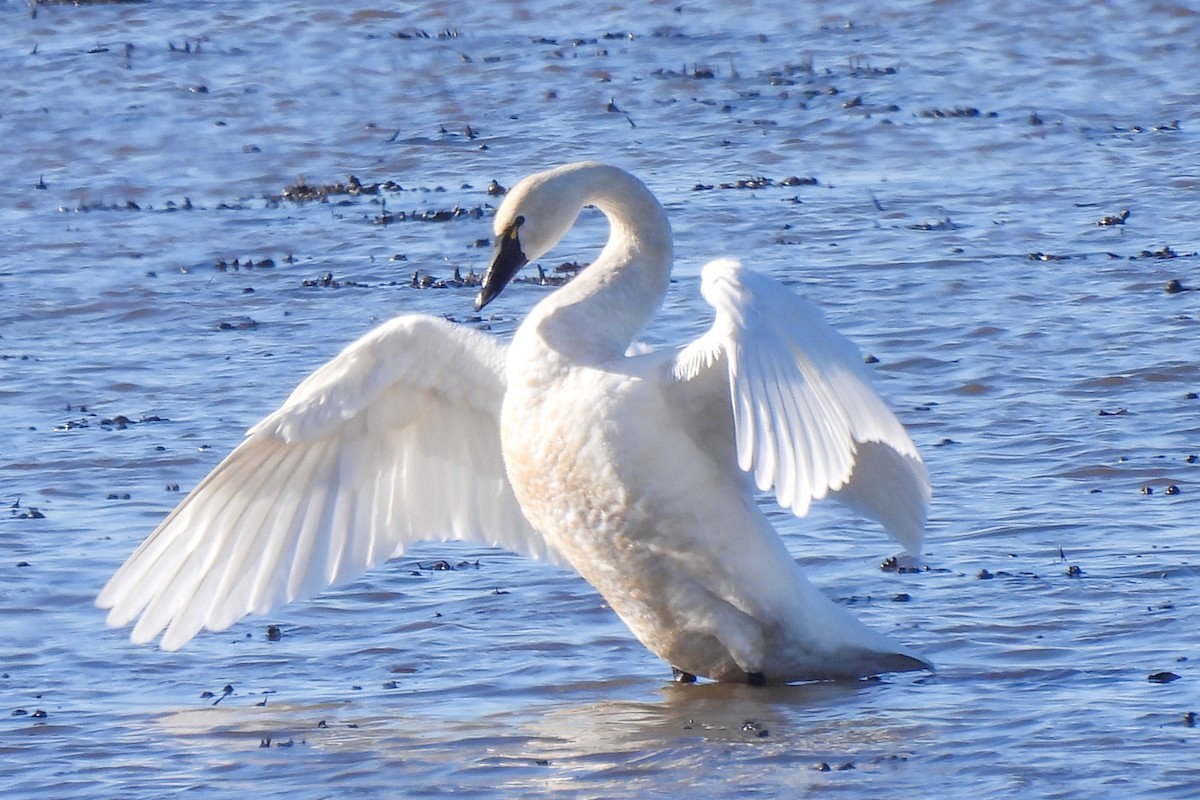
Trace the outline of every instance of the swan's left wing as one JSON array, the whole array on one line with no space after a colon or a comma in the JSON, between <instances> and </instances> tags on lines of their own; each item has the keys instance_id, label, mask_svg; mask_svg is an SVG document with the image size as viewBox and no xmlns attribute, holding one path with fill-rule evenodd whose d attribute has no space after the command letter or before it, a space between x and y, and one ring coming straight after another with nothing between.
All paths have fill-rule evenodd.
<instances>
[{"instance_id":1,"label":"swan's left wing","mask_svg":"<svg viewBox=\"0 0 1200 800\"><path fill-rule=\"evenodd\" d=\"M108 623L119 627L140 616L131 638L145 643L163 631L162 648L178 649L203 628L221 631L248 613L260 613L355 578L420 539L471 539L562 564L562 560L525 519L506 476L500 444L499 413L505 390L505 346L479 332L432 317L411 315L390 320L362 337L300 384L282 406L251 429L245 440L194 489L118 570L96 601L111 610Z\"/></svg>"},{"instance_id":2,"label":"swan's left wing","mask_svg":"<svg viewBox=\"0 0 1200 800\"><path fill-rule=\"evenodd\" d=\"M679 353L671 367L683 401L693 408L722 406L727 419L731 406L738 467L752 474L760 490L774 489L779 503L804 516L812 501L831 496L878 521L910 552L919 552L923 538L926 510L931 493L926 469L909 435L873 388L857 347L830 327L819 310L776 281L730 260L717 260L703 268L701 293L717 312L713 328ZM729 429L714 419L713 431ZM713 403L717 394L724 403Z\"/></svg>"}]
</instances>

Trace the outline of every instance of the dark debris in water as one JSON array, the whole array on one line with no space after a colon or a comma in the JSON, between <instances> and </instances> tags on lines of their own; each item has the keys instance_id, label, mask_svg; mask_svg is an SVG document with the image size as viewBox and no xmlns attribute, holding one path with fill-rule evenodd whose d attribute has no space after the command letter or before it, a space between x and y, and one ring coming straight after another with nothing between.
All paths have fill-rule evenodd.
<instances>
[{"instance_id":1,"label":"dark debris in water","mask_svg":"<svg viewBox=\"0 0 1200 800\"><path fill-rule=\"evenodd\" d=\"M460 268L456 267L449 279L443 279L435 278L432 274L418 270L414 271L409 284L410 288L429 289L435 289L455 287L473 287L482 284L482 276L469 269L465 277L462 273Z\"/></svg>"},{"instance_id":2,"label":"dark debris in water","mask_svg":"<svg viewBox=\"0 0 1200 800\"><path fill-rule=\"evenodd\" d=\"M935 118L939 119L954 118L977 118L982 117L995 118L1000 115L996 112L991 112L983 113L978 108L967 106L946 109L936 108L923 110L919 112L919 116L923 118Z\"/></svg>"},{"instance_id":3,"label":"dark debris in water","mask_svg":"<svg viewBox=\"0 0 1200 800\"><path fill-rule=\"evenodd\" d=\"M993 572L983 567L975 577L980 580L990 580L1000 578L1006 578L1011 579L1016 578L1028 580L1035 580L1039 578L1038 574L1034 572L1025 570L1014 572L1003 570L998 570Z\"/></svg>"},{"instance_id":4,"label":"dark debris in water","mask_svg":"<svg viewBox=\"0 0 1200 800\"><path fill-rule=\"evenodd\" d=\"M136 419L120 414L109 417L102 417L98 414L88 412L86 406L80 406L77 410L87 416L71 419L54 426L53 430L62 431L91 428L95 426L105 430L124 430L133 425L161 422L169 422L169 419L155 415L143 415ZM69 405L67 411L72 410Z\"/></svg>"},{"instance_id":5,"label":"dark debris in water","mask_svg":"<svg viewBox=\"0 0 1200 800\"><path fill-rule=\"evenodd\" d=\"M469 268L465 275L457 266L449 278L439 278L428 272L421 270L414 271L409 282L410 289L435 289L473 287L481 285L483 276L475 272L473 268ZM535 265L534 275L519 275L511 281L515 284L530 284L544 286L563 286L588 265L577 262L564 262L557 265L549 273L539 264Z\"/></svg>"},{"instance_id":6,"label":"dark debris in water","mask_svg":"<svg viewBox=\"0 0 1200 800\"><path fill-rule=\"evenodd\" d=\"M276 266L274 259L269 257L264 257L257 260L250 258L241 259L236 257L231 260L219 259L213 265L216 270L221 272L232 271L237 272L242 270L261 269L270 269Z\"/></svg>"},{"instance_id":7,"label":"dark debris in water","mask_svg":"<svg viewBox=\"0 0 1200 800\"><path fill-rule=\"evenodd\" d=\"M115 203L100 201L79 201L74 207L59 206L58 211L62 213L83 213L113 211L170 213L180 211L190 211L195 209L190 198L185 197L181 204L169 199L160 210L150 205L143 206L131 200Z\"/></svg>"},{"instance_id":8,"label":"dark debris in water","mask_svg":"<svg viewBox=\"0 0 1200 800\"><path fill-rule=\"evenodd\" d=\"M423 563L419 562L414 565L415 569L410 573L417 576L423 571L451 571L467 569L481 569L481 562L477 559L474 561L462 560L452 563L444 559L439 559L432 562Z\"/></svg>"},{"instance_id":9,"label":"dark debris in water","mask_svg":"<svg viewBox=\"0 0 1200 800\"><path fill-rule=\"evenodd\" d=\"M1175 673L1168 671L1161 671L1149 675L1147 679L1150 683L1164 684L1173 682L1180 679L1181 676Z\"/></svg>"},{"instance_id":10,"label":"dark debris in water","mask_svg":"<svg viewBox=\"0 0 1200 800\"><path fill-rule=\"evenodd\" d=\"M485 209L481 206L467 208L457 205L449 209L432 209L394 212L385 210L372 219L373 224L384 225L405 221L428 222L447 222L462 219L481 219L485 214Z\"/></svg>"},{"instance_id":11,"label":"dark debris in water","mask_svg":"<svg viewBox=\"0 0 1200 800\"><path fill-rule=\"evenodd\" d=\"M244 331L256 329L259 325L257 321L249 317L243 317L245 316L219 321L216 326L217 330L228 331Z\"/></svg>"},{"instance_id":12,"label":"dark debris in water","mask_svg":"<svg viewBox=\"0 0 1200 800\"><path fill-rule=\"evenodd\" d=\"M350 175L345 182L338 181L321 184L310 184L302 177L298 177L296 182L285 188L277 195L269 195L268 200L286 200L299 203L314 201L326 201L331 197L346 196L377 195L383 190L395 192L403 188L393 181L363 184L356 176Z\"/></svg>"},{"instance_id":13,"label":"dark debris in water","mask_svg":"<svg viewBox=\"0 0 1200 800\"><path fill-rule=\"evenodd\" d=\"M757 722L753 720L746 720L741 726L741 732L749 733L758 738L766 738L770 734L769 729L763 727Z\"/></svg>"},{"instance_id":14,"label":"dark debris in water","mask_svg":"<svg viewBox=\"0 0 1200 800\"><path fill-rule=\"evenodd\" d=\"M437 40L442 41L456 39L462 35L461 32L455 29L446 29L431 34L423 29L411 28L409 29L393 32L392 37L401 40Z\"/></svg>"},{"instance_id":15,"label":"dark debris in water","mask_svg":"<svg viewBox=\"0 0 1200 800\"><path fill-rule=\"evenodd\" d=\"M880 569L885 572L893 572L899 574L914 574L933 571L930 567L921 564L910 556L899 557L897 556L890 556L883 561L880 565Z\"/></svg>"},{"instance_id":16,"label":"dark debris in water","mask_svg":"<svg viewBox=\"0 0 1200 800\"><path fill-rule=\"evenodd\" d=\"M757 176L712 184L698 183L693 186L693 191L700 191L748 189L752 190L773 187L819 186L818 178L812 177L800 177L792 175L777 181L769 177Z\"/></svg>"},{"instance_id":17,"label":"dark debris in water","mask_svg":"<svg viewBox=\"0 0 1200 800\"><path fill-rule=\"evenodd\" d=\"M24 708L17 708L12 711L11 715L17 717L28 716L34 719L44 719L48 717L48 713L42 709L35 709L32 713Z\"/></svg>"},{"instance_id":18,"label":"dark debris in water","mask_svg":"<svg viewBox=\"0 0 1200 800\"><path fill-rule=\"evenodd\" d=\"M1200 254L1196 252L1181 254L1176 251L1169 245L1165 245L1157 250L1142 249L1136 256L1131 257L1131 260L1146 259L1167 260L1179 258L1193 258Z\"/></svg>"},{"instance_id":19,"label":"dark debris in water","mask_svg":"<svg viewBox=\"0 0 1200 800\"><path fill-rule=\"evenodd\" d=\"M305 279L301 280L301 286L305 288L329 288L336 289L346 287L369 288L368 285L352 280L339 280L335 278L332 272L327 272L322 275L315 278Z\"/></svg>"},{"instance_id":20,"label":"dark debris in water","mask_svg":"<svg viewBox=\"0 0 1200 800\"><path fill-rule=\"evenodd\" d=\"M950 231L957 230L961 227L952 221L949 217L943 217L942 219L930 222L923 222L906 226L911 230L928 231Z\"/></svg>"}]
</instances>

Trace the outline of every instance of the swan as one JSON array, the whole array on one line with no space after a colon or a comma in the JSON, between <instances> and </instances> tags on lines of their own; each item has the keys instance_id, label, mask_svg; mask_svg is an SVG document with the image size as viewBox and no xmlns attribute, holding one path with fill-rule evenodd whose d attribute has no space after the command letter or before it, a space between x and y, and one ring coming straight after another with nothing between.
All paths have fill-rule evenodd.
<instances>
[{"instance_id":1,"label":"swan","mask_svg":"<svg viewBox=\"0 0 1200 800\"><path fill-rule=\"evenodd\" d=\"M669 664L677 681L708 679L759 684L845 678L931 668L923 658L859 621L809 583L756 502L756 490L773 490L778 503L802 517L812 501L830 496L877 520L912 554L920 551L930 490L926 469L910 436L872 388L858 349L829 326L817 309L776 281L729 259L714 260L702 269L701 294L716 312L711 328L685 347L649 350L635 341L666 297L673 256L672 231L663 207L639 179L614 166L585 161L534 174L511 189L495 214L493 255L475 302L476 311L491 303L523 266L547 253L570 230L584 206L595 206L610 220L609 240L595 261L533 308L507 345L477 330L425 315L401 315L371 330L307 378L196 486L117 571L96 599L113 627L137 621L130 638L175 651L203 629L224 630L248 613L262 613L352 579L422 539L470 539L571 568L590 583L643 644Z\"/></svg>"}]
</instances>

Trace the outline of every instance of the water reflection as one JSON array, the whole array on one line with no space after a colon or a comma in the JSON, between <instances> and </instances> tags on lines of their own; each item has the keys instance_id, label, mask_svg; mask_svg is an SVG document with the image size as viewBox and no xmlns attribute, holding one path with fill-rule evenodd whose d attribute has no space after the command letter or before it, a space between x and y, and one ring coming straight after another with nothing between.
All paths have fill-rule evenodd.
<instances>
[{"instance_id":1,"label":"water reflection","mask_svg":"<svg viewBox=\"0 0 1200 800\"><path fill-rule=\"evenodd\" d=\"M349 762L366 760L396 766L419 757L425 766L448 770L448 780L473 782L485 774L496 774L511 784L514 771L535 770L541 777L626 781L664 768L683 776L690 769L701 769L714 747L738 747L749 760L764 763L779 762L817 772L832 761L834 769L856 759L902 761L910 756L920 737L918 724L864 711L872 699L900 689L878 680L765 687L711 684L687 686L668 684L643 697L629 698L644 685L632 680L605 684L589 683L553 688L562 699L546 701L545 691L499 710L479 711L470 700L432 703L415 695L392 694L383 702L268 703L264 706L212 706L168 712L155 722L162 733L220 762L229 753L271 748L298 748Z\"/></svg>"}]
</instances>

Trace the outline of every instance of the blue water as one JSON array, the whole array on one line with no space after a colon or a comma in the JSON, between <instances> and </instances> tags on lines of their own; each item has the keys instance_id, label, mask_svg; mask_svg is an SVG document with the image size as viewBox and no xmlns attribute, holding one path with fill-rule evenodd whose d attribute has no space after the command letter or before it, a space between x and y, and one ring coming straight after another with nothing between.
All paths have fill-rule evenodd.
<instances>
[{"instance_id":1,"label":"blue water","mask_svg":"<svg viewBox=\"0 0 1200 800\"><path fill-rule=\"evenodd\" d=\"M708 796L1190 798L1200 795L1199 736L1184 715L1200 711L1200 595L1198 306L1198 287L1200 195L1200 16L1186 4L1047 4L959 3L612 3L584 14L571 2L348 4L321 2L42 4L0 1L0 542L0 789L6 797L649 797ZM473 545L426 544L354 584L163 654L107 627L91 601L110 574L186 492L310 371L380 320L411 310L448 316L506 336L546 288L519 283L474 321L469 288L411 288L414 270L438 280L486 266L492 179L508 187L525 174L581 157L611 161L639 174L667 205L677 234L678 274L652 342L684 342L708 325L697 274L708 258L731 254L794 285L878 361L876 380L922 449L935 485L925 572L903 576L878 569L896 547L869 523L823 505L802 521L777 512L775 522L815 583L866 621L910 644L938 665L938 673L843 685L678 687L584 583L568 573ZM349 175L399 188L302 204L281 197L289 185L346 182ZM591 258L605 231L592 213L543 265Z\"/></svg>"}]
</instances>

